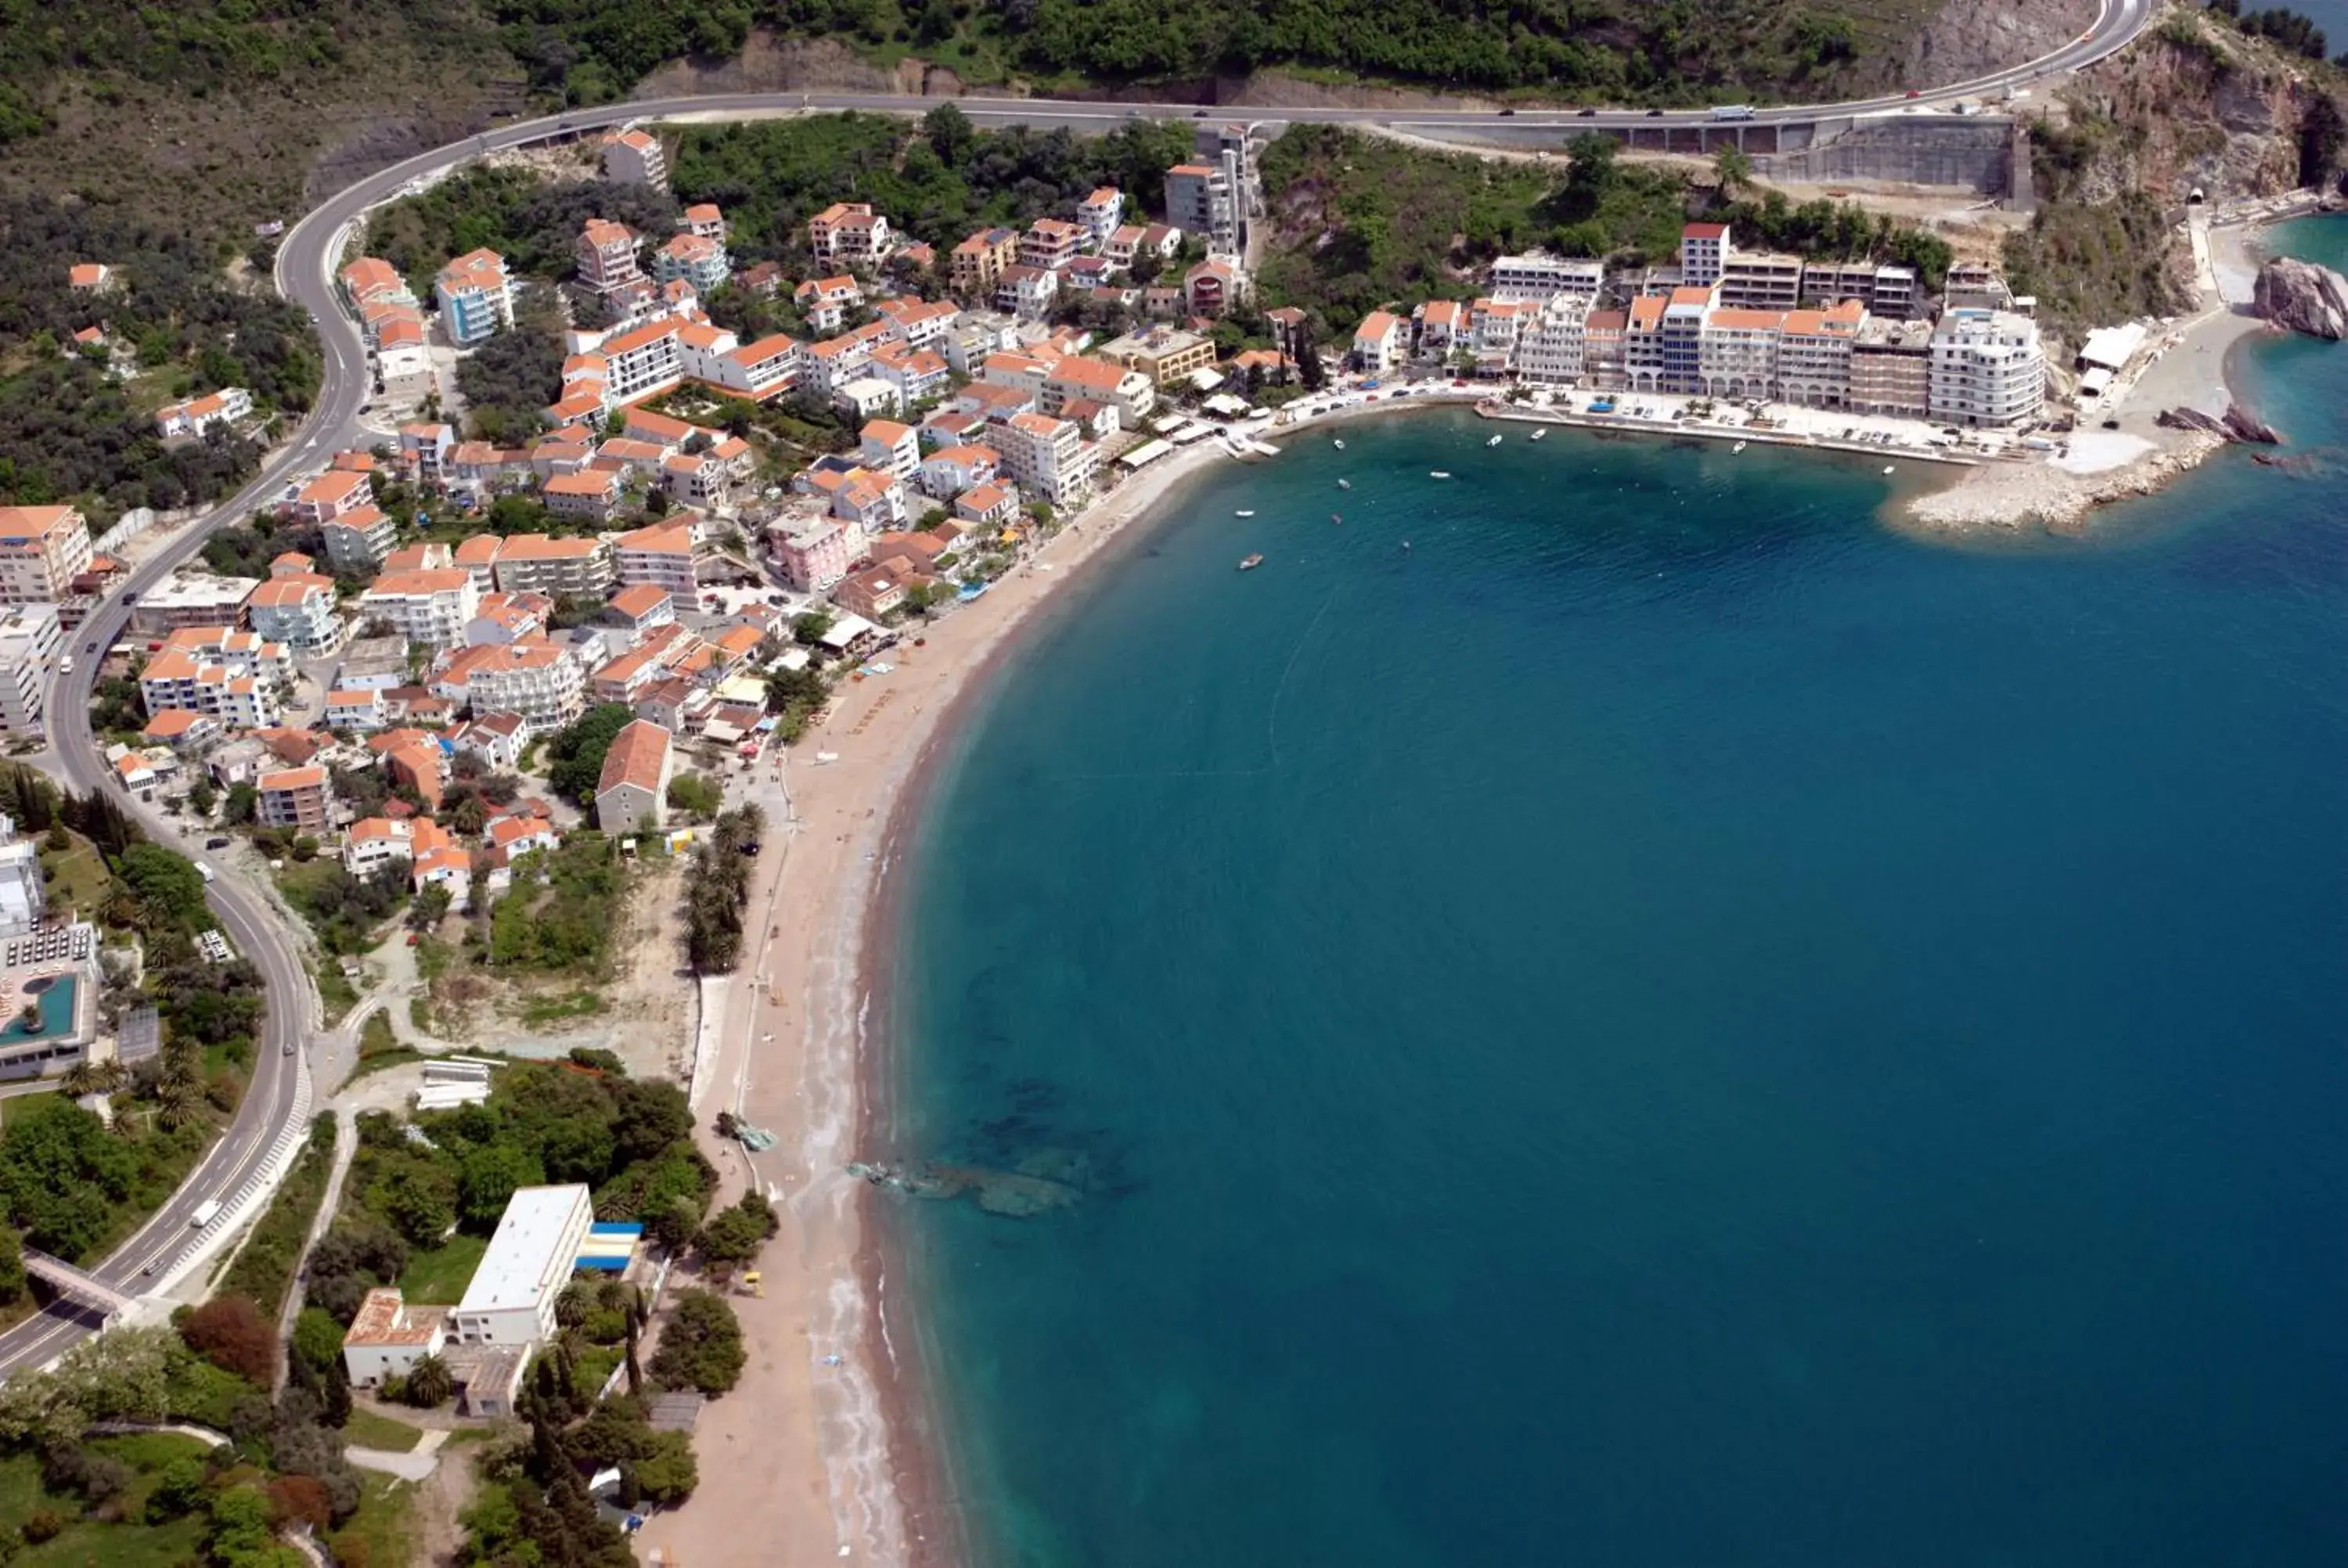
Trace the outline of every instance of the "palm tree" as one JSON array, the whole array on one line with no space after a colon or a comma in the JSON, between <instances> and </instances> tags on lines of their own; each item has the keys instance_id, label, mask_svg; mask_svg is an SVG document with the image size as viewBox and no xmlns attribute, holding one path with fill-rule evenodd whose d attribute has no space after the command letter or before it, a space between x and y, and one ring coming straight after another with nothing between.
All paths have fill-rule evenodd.
<instances>
[{"instance_id":1,"label":"palm tree","mask_svg":"<svg viewBox=\"0 0 2348 1568\"><path fill-rule=\"evenodd\" d=\"M201 1085L191 1079L180 1073L170 1073L159 1081L156 1092L160 1122L166 1130L177 1130L193 1119L201 1102Z\"/></svg>"},{"instance_id":2,"label":"palm tree","mask_svg":"<svg viewBox=\"0 0 2348 1568\"><path fill-rule=\"evenodd\" d=\"M60 1089L69 1098L78 1099L97 1091L97 1070L95 1064L85 1059L74 1063L63 1075L60 1081Z\"/></svg>"}]
</instances>

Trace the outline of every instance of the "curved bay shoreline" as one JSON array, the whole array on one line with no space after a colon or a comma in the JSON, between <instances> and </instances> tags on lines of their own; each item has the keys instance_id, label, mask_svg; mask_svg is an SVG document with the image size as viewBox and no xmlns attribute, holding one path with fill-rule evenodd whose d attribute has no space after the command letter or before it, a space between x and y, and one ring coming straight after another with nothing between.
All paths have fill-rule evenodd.
<instances>
[{"instance_id":1,"label":"curved bay shoreline","mask_svg":"<svg viewBox=\"0 0 2348 1568\"><path fill-rule=\"evenodd\" d=\"M690 1503L648 1524L640 1544L685 1564L734 1560L747 1540L788 1561L843 1560L923 1568L968 1559L952 1467L924 1380L924 1325L909 1302L903 1251L846 1163L887 1142L897 1046L888 1013L911 842L966 718L974 717L1020 634L1068 596L1053 591L1139 538L1228 454L1213 441L1198 443L1128 478L977 600L920 629L925 646L898 648L891 672L841 684L825 727L782 764L772 789L788 821L751 895L769 927L758 969L710 1001L717 1036L694 1094L705 1117L723 1106L778 1135L766 1154L725 1150L723 1202L754 1181L777 1198L784 1230L769 1248L766 1296L736 1301L754 1352L741 1389L703 1414L704 1487ZM1910 464L1950 480L1895 499L1896 525L1927 538L2012 532L2028 524L2070 532L2104 502L2157 491L2224 443L2200 431L2148 432L2157 407L2227 402L2229 356L2264 324L2220 305L2178 329L2177 343L2134 387L2128 422L2147 429L2116 462L2065 469L2044 461L1955 470ZM1472 393L1323 408L1264 433L1281 442L1351 420L1472 405Z\"/></svg>"}]
</instances>

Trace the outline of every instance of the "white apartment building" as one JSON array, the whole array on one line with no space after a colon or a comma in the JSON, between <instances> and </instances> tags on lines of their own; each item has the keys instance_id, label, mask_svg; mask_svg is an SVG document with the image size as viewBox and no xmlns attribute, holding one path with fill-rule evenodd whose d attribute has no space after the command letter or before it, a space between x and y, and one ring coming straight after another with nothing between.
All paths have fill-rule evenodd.
<instances>
[{"instance_id":1,"label":"white apartment building","mask_svg":"<svg viewBox=\"0 0 2348 1568\"><path fill-rule=\"evenodd\" d=\"M52 603L14 605L0 613L0 722L11 732L20 734L38 731L44 726L44 691L61 637L58 611Z\"/></svg>"},{"instance_id":2,"label":"white apartment building","mask_svg":"<svg viewBox=\"0 0 2348 1568\"><path fill-rule=\"evenodd\" d=\"M1063 509L1077 505L1090 495L1097 468L1097 447L1083 440L1079 427L1074 422L1038 414L1015 415L992 436L1003 455L1005 467L1025 494L1040 497Z\"/></svg>"},{"instance_id":3,"label":"white apartment building","mask_svg":"<svg viewBox=\"0 0 2348 1568\"><path fill-rule=\"evenodd\" d=\"M607 407L634 401L676 385L683 380L683 351L679 330L685 324L673 318L664 318L623 332L603 341L599 351L607 361L607 381L602 401Z\"/></svg>"},{"instance_id":4,"label":"white apartment building","mask_svg":"<svg viewBox=\"0 0 2348 1568\"><path fill-rule=\"evenodd\" d=\"M605 139L603 149L603 168L606 178L614 181L636 183L664 190L668 181L664 146L656 136L644 129L632 128L611 134Z\"/></svg>"},{"instance_id":5,"label":"white apartment building","mask_svg":"<svg viewBox=\"0 0 2348 1568\"><path fill-rule=\"evenodd\" d=\"M1772 396L1777 346L1783 322L1782 313L1722 307L1707 312L1700 330L1698 384L1706 395L1735 400Z\"/></svg>"},{"instance_id":6,"label":"white apartment building","mask_svg":"<svg viewBox=\"0 0 2348 1568\"><path fill-rule=\"evenodd\" d=\"M698 592L695 573L694 528L688 520L660 524L622 534L617 540L616 574L621 585L650 583L690 599Z\"/></svg>"},{"instance_id":7,"label":"white apartment building","mask_svg":"<svg viewBox=\"0 0 2348 1568\"><path fill-rule=\"evenodd\" d=\"M1076 223L1051 218L1037 219L1021 236L1017 253L1020 264L1048 271L1067 265L1080 252L1086 231Z\"/></svg>"},{"instance_id":8,"label":"white apartment building","mask_svg":"<svg viewBox=\"0 0 2348 1568\"><path fill-rule=\"evenodd\" d=\"M645 281L636 254L640 237L627 225L599 218L590 218L574 245L574 255L581 282L592 292L607 297Z\"/></svg>"},{"instance_id":9,"label":"white apartment building","mask_svg":"<svg viewBox=\"0 0 2348 1568\"><path fill-rule=\"evenodd\" d=\"M1706 222L1684 224L1680 246L1681 282L1684 286L1709 287L1720 282L1726 260L1735 249L1729 224Z\"/></svg>"},{"instance_id":10,"label":"white apartment building","mask_svg":"<svg viewBox=\"0 0 2348 1568\"><path fill-rule=\"evenodd\" d=\"M1522 381L1556 385L1572 385L1583 377L1585 367L1585 332L1594 297L1576 292L1560 292L1550 295L1521 330L1517 353L1517 374Z\"/></svg>"},{"instance_id":11,"label":"white apartment building","mask_svg":"<svg viewBox=\"0 0 2348 1568\"><path fill-rule=\"evenodd\" d=\"M436 280L435 292L444 332L453 344L468 346L486 339L502 327L510 327L514 321L513 284L500 254L485 247L458 257L442 268Z\"/></svg>"},{"instance_id":12,"label":"white apartment building","mask_svg":"<svg viewBox=\"0 0 2348 1568\"><path fill-rule=\"evenodd\" d=\"M84 516L72 506L0 506L0 604L57 603L65 598L73 579L88 569L93 551Z\"/></svg>"},{"instance_id":13,"label":"white apartment building","mask_svg":"<svg viewBox=\"0 0 2348 1568\"><path fill-rule=\"evenodd\" d=\"M351 510L323 525L326 558L336 572L362 577L379 569L397 538L396 521L372 504Z\"/></svg>"},{"instance_id":14,"label":"white apartment building","mask_svg":"<svg viewBox=\"0 0 2348 1568\"><path fill-rule=\"evenodd\" d=\"M691 233L680 233L663 245L654 254L654 277L664 283L682 279L705 295L724 285L730 275L729 257L723 243L714 239Z\"/></svg>"},{"instance_id":15,"label":"white apartment building","mask_svg":"<svg viewBox=\"0 0 2348 1568\"><path fill-rule=\"evenodd\" d=\"M348 623L335 612L335 590L333 579L309 572L273 577L254 589L244 602L252 630L266 640L283 643L294 659L324 658L339 651L347 637Z\"/></svg>"},{"instance_id":16,"label":"white apartment building","mask_svg":"<svg viewBox=\"0 0 2348 1568\"><path fill-rule=\"evenodd\" d=\"M226 427L252 414L253 406L250 392L245 388L231 386L160 409L155 416L159 434L167 439L181 436L201 436L215 427Z\"/></svg>"},{"instance_id":17,"label":"white apartment building","mask_svg":"<svg viewBox=\"0 0 2348 1568\"><path fill-rule=\"evenodd\" d=\"M438 649L461 645L466 629L479 604L479 590L469 570L451 568L386 573L376 579L359 598L362 617L386 620L403 640Z\"/></svg>"},{"instance_id":18,"label":"white apartment building","mask_svg":"<svg viewBox=\"0 0 2348 1568\"><path fill-rule=\"evenodd\" d=\"M1735 251L1725 256L1719 278L1721 303L1740 308L1784 311L1795 308L1802 296L1805 264L1799 256L1774 252Z\"/></svg>"},{"instance_id":19,"label":"white apartment building","mask_svg":"<svg viewBox=\"0 0 2348 1568\"><path fill-rule=\"evenodd\" d=\"M504 593L533 592L558 599L567 596L601 599L616 580L613 556L610 543L597 538L552 538L541 535L514 535L500 540L489 565L495 588Z\"/></svg>"},{"instance_id":20,"label":"white apartment building","mask_svg":"<svg viewBox=\"0 0 2348 1568\"><path fill-rule=\"evenodd\" d=\"M1970 425L2012 425L2037 417L2044 404L2044 358L2035 322L2009 313L1968 309L1948 313L1931 337L1928 409L1931 417Z\"/></svg>"},{"instance_id":21,"label":"white apartment building","mask_svg":"<svg viewBox=\"0 0 2348 1568\"><path fill-rule=\"evenodd\" d=\"M433 694L467 707L475 715L506 711L520 715L532 733L551 733L572 722L584 709L585 672L566 649L540 636L506 643L477 645L461 650L427 684Z\"/></svg>"},{"instance_id":22,"label":"white apartment building","mask_svg":"<svg viewBox=\"0 0 2348 1568\"><path fill-rule=\"evenodd\" d=\"M1602 261L1559 257L1545 251L1499 257L1493 264L1489 296L1498 302L1543 302L1561 293L1575 293L1595 298L1602 290L1604 272Z\"/></svg>"},{"instance_id":23,"label":"white apartment building","mask_svg":"<svg viewBox=\"0 0 2348 1568\"><path fill-rule=\"evenodd\" d=\"M1776 395L1782 400L1809 406L1844 407L1850 402L1852 350L1866 319L1865 308L1856 299L1845 301L1829 310L1797 310L1785 314L1778 343L1776 371Z\"/></svg>"},{"instance_id":24,"label":"white apartment building","mask_svg":"<svg viewBox=\"0 0 2348 1568\"><path fill-rule=\"evenodd\" d=\"M901 481L911 481L920 469L922 461L918 436L913 428L895 421L875 420L867 423L860 433L860 460L865 467Z\"/></svg>"},{"instance_id":25,"label":"white apartment building","mask_svg":"<svg viewBox=\"0 0 2348 1568\"><path fill-rule=\"evenodd\" d=\"M572 1276L593 1217L590 1192L585 1184L523 1187L514 1192L485 1253L453 1314L457 1343L529 1347L553 1334L556 1299Z\"/></svg>"},{"instance_id":26,"label":"white apartment building","mask_svg":"<svg viewBox=\"0 0 2348 1568\"><path fill-rule=\"evenodd\" d=\"M1086 250L1097 252L1102 250L1123 222L1124 198L1117 187L1103 186L1093 190L1078 205L1078 223L1086 232Z\"/></svg>"},{"instance_id":27,"label":"white apartment building","mask_svg":"<svg viewBox=\"0 0 2348 1568\"><path fill-rule=\"evenodd\" d=\"M1164 191L1169 224L1184 232L1207 235L1210 251L1238 251L1240 224L1232 182L1221 165L1198 162L1173 166L1165 174Z\"/></svg>"},{"instance_id":28,"label":"white apartment building","mask_svg":"<svg viewBox=\"0 0 2348 1568\"><path fill-rule=\"evenodd\" d=\"M893 238L886 217L877 214L870 203L835 203L808 220L809 246L819 261L866 268L875 265L890 248Z\"/></svg>"}]
</instances>

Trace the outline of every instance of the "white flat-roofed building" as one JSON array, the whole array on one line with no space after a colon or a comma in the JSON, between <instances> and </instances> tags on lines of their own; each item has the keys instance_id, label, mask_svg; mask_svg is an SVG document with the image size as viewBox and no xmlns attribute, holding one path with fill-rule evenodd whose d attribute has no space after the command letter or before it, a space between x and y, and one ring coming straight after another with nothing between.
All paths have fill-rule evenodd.
<instances>
[{"instance_id":1,"label":"white flat-roofed building","mask_svg":"<svg viewBox=\"0 0 2348 1568\"><path fill-rule=\"evenodd\" d=\"M0 719L10 732L21 733L41 729L45 712L45 692L51 663L61 639L61 626L57 608L51 604L29 604L9 607L0 617Z\"/></svg>"},{"instance_id":2,"label":"white flat-roofed building","mask_svg":"<svg viewBox=\"0 0 2348 1568\"><path fill-rule=\"evenodd\" d=\"M550 1337L555 1327L555 1301L571 1276L593 1216L590 1191L584 1184L523 1187L514 1192L484 1255L452 1316L458 1344L529 1346Z\"/></svg>"},{"instance_id":3,"label":"white flat-roofed building","mask_svg":"<svg viewBox=\"0 0 2348 1568\"><path fill-rule=\"evenodd\" d=\"M1780 252L1734 251L1724 260L1719 276L1721 302L1727 307L1782 311L1796 308L1803 293L1804 260L1797 256Z\"/></svg>"},{"instance_id":4,"label":"white flat-roofed building","mask_svg":"<svg viewBox=\"0 0 2348 1568\"><path fill-rule=\"evenodd\" d=\"M479 606L479 589L469 570L453 568L386 573L377 578L363 593L358 603L363 616L385 620L406 641L441 649L462 644L466 628Z\"/></svg>"},{"instance_id":5,"label":"white flat-roofed building","mask_svg":"<svg viewBox=\"0 0 2348 1568\"><path fill-rule=\"evenodd\" d=\"M1604 276L1603 263L1598 260L1560 257L1542 251L1498 258L1493 266L1489 297L1502 302L1545 301L1560 293L1577 293L1593 298L1601 291Z\"/></svg>"},{"instance_id":6,"label":"white flat-roofed building","mask_svg":"<svg viewBox=\"0 0 2348 1568\"><path fill-rule=\"evenodd\" d=\"M1521 329L1517 354L1517 375L1523 381L1555 385L1572 385L1584 374L1585 329L1593 298L1571 291L1551 294L1540 307L1537 314Z\"/></svg>"},{"instance_id":7,"label":"white flat-roofed building","mask_svg":"<svg viewBox=\"0 0 2348 1568\"><path fill-rule=\"evenodd\" d=\"M1948 313L1931 337L1928 410L1931 417L1970 425L2012 425L2037 417L2044 405L2044 359L2035 322L2006 313L1966 310Z\"/></svg>"},{"instance_id":8,"label":"white flat-roofed building","mask_svg":"<svg viewBox=\"0 0 2348 1568\"><path fill-rule=\"evenodd\" d=\"M1699 336L1699 385L1706 395L1733 399L1771 396L1778 341L1782 331L1783 313L1725 307L1709 312L1704 319Z\"/></svg>"},{"instance_id":9,"label":"white flat-roofed building","mask_svg":"<svg viewBox=\"0 0 2348 1568\"><path fill-rule=\"evenodd\" d=\"M438 1306L407 1306L397 1286L372 1288L367 1294L343 1340L344 1363L352 1387L374 1388L391 1376L407 1376L423 1358L438 1355L446 1340L446 1308Z\"/></svg>"}]
</instances>

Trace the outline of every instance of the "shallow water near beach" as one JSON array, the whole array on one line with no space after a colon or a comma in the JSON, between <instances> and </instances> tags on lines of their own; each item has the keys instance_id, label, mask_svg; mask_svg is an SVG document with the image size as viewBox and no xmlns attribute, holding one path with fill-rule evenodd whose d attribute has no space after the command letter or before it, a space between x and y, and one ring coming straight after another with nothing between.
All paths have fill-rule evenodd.
<instances>
[{"instance_id":1,"label":"shallow water near beach","mask_svg":"<svg viewBox=\"0 0 2348 1568\"><path fill-rule=\"evenodd\" d=\"M1879 464L1508 429L1447 412L1293 436L1277 461L1220 469L1024 639L953 737L912 841L891 968L896 1047L879 1153L1043 1178L1072 1201L1014 1219L963 1198L882 1204L972 1553L987 1568L1519 1565L2331 1564L2348 1560L2348 1497L2336 1483L2348 1409L2348 511L2336 480L2260 469L2235 451L2078 539L1944 549L1883 528ZM2319 466L2348 431L2348 348L2261 343L2245 365L2252 401Z\"/></svg>"}]
</instances>

